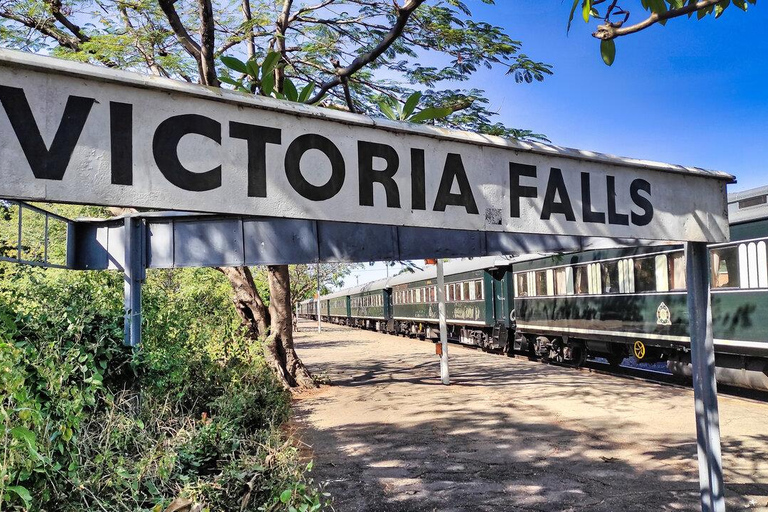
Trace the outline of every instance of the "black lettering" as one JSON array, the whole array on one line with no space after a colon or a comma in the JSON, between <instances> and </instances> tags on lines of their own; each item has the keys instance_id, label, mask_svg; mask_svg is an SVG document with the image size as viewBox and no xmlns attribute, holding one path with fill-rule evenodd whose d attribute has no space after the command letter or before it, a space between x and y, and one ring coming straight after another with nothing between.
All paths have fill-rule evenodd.
<instances>
[{"instance_id":1,"label":"black lettering","mask_svg":"<svg viewBox=\"0 0 768 512\"><path fill-rule=\"evenodd\" d=\"M132 105L118 102L110 102L110 138L111 160L111 183L121 185L132 185L133 157L133 138Z\"/></svg>"},{"instance_id":2,"label":"black lettering","mask_svg":"<svg viewBox=\"0 0 768 512\"><path fill-rule=\"evenodd\" d=\"M633 211L631 214L632 223L639 226L644 226L648 224L652 221L654 212L652 204L650 200L651 192L651 186L648 181L641 179L636 179L631 183L630 190L631 198L635 205L643 209L643 214L637 214ZM641 191L646 193L648 197L640 196Z\"/></svg>"},{"instance_id":3,"label":"black lettering","mask_svg":"<svg viewBox=\"0 0 768 512\"><path fill-rule=\"evenodd\" d=\"M313 201L323 201L335 196L342 188L345 178L345 164L341 152L329 139L317 134L305 134L295 139L287 149L285 160L285 172L291 186L302 196ZM323 186L315 186L308 182L301 173L300 162L304 153L312 148L322 151L327 157L331 163L332 173L328 181Z\"/></svg>"},{"instance_id":4,"label":"black lettering","mask_svg":"<svg viewBox=\"0 0 768 512\"><path fill-rule=\"evenodd\" d=\"M386 193L387 207L400 208L400 199L397 184L393 178L399 167L399 157L395 149L387 145L363 141L358 141L359 201L360 206L374 206L373 184L377 182L383 185ZM382 170L373 169L373 157L378 157L386 160L386 167Z\"/></svg>"},{"instance_id":5,"label":"black lettering","mask_svg":"<svg viewBox=\"0 0 768 512\"><path fill-rule=\"evenodd\" d=\"M542 220L549 220L552 214L563 214L568 221L574 221L575 217L572 206L562 175L562 171L557 168L551 168L546 190L541 217ZM559 203L555 201L557 195L560 199Z\"/></svg>"},{"instance_id":6,"label":"black lettering","mask_svg":"<svg viewBox=\"0 0 768 512\"><path fill-rule=\"evenodd\" d=\"M273 128L231 121L229 125L230 137L247 141L248 161L247 165L248 183L247 197L267 197L266 154L266 144L281 144L281 130Z\"/></svg>"},{"instance_id":7,"label":"black lettering","mask_svg":"<svg viewBox=\"0 0 768 512\"><path fill-rule=\"evenodd\" d=\"M424 150L418 149L411 149L411 208L414 210L426 210L425 170L425 155Z\"/></svg>"},{"instance_id":8,"label":"black lettering","mask_svg":"<svg viewBox=\"0 0 768 512\"><path fill-rule=\"evenodd\" d=\"M445 211L447 205L464 206L467 212L471 214L478 214L478 210L460 155L458 154L448 153L437 194L434 207L434 211ZM454 180L455 179L459 187L459 193L455 194L451 193L451 190Z\"/></svg>"},{"instance_id":9,"label":"black lettering","mask_svg":"<svg viewBox=\"0 0 768 512\"><path fill-rule=\"evenodd\" d=\"M155 132L153 140L153 152L156 164L161 172L169 182L180 188L190 191L206 191L221 187L221 169L220 165L208 171L199 173L188 171L180 162L178 156L178 144L185 135L192 134L202 135L221 145L221 124L213 119L197 114L186 114L168 118L159 125Z\"/></svg>"},{"instance_id":10,"label":"black lettering","mask_svg":"<svg viewBox=\"0 0 768 512\"><path fill-rule=\"evenodd\" d=\"M616 206L615 177L610 175L606 177L607 187L608 218L609 224L616 225L629 225L629 215L617 213Z\"/></svg>"},{"instance_id":11,"label":"black lettering","mask_svg":"<svg viewBox=\"0 0 768 512\"><path fill-rule=\"evenodd\" d=\"M588 172L581 172L582 211L584 222L597 223L605 224L605 213L601 212L592 211L590 176Z\"/></svg>"},{"instance_id":12,"label":"black lettering","mask_svg":"<svg viewBox=\"0 0 768 512\"><path fill-rule=\"evenodd\" d=\"M511 217L520 218L520 198L525 197L533 198L537 197L537 188L533 187L520 185L520 176L536 178L537 174L537 170L536 166L510 162L509 166L510 180L510 213Z\"/></svg>"},{"instance_id":13,"label":"black lettering","mask_svg":"<svg viewBox=\"0 0 768 512\"><path fill-rule=\"evenodd\" d=\"M62 180L72 155L83 129L95 99L76 96L69 96L60 122L50 148L47 148L31 110L23 89L4 86L0 86L0 99L34 176L38 179Z\"/></svg>"}]
</instances>

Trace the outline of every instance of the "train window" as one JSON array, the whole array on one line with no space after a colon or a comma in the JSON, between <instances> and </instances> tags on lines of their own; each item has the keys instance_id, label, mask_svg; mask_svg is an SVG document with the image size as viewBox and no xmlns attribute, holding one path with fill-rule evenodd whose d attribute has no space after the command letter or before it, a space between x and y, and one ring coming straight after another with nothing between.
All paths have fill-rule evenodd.
<instances>
[{"instance_id":1,"label":"train window","mask_svg":"<svg viewBox=\"0 0 768 512\"><path fill-rule=\"evenodd\" d=\"M643 292L656 291L656 269L655 258L651 257L639 258L634 260L634 276L635 292Z\"/></svg>"},{"instance_id":2,"label":"train window","mask_svg":"<svg viewBox=\"0 0 768 512\"><path fill-rule=\"evenodd\" d=\"M437 288L438 287L434 286L432 288L432 302L437 302Z\"/></svg>"},{"instance_id":3,"label":"train window","mask_svg":"<svg viewBox=\"0 0 768 512\"><path fill-rule=\"evenodd\" d=\"M618 266L619 274L619 289L620 293L635 293L634 268L634 260L631 258L619 260Z\"/></svg>"},{"instance_id":4,"label":"train window","mask_svg":"<svg viewBox=\"0 0 768 512\"><path fill-rule=\"evenodd\" d=\"M462 299L466 301L471 300L470 295L470 283L468 282L464 282L461 284L462 290Z\"/></svg>"},{"instance_id":5,"label":"train window","mask_svg":"<svg viewBox=\"0 0 768 512\"><path fill-rule=\"evenodd\" d=\"M547 288L546 283L547 285L546 272L544 271L536 271L535 274L535 296L543 296L547 295Z\"/></svg>"},{"instance_id":6,"label":"train window","mask_svg":"<svg viewBox=\"0 0 768 512\"><path fill-rule=\"evenodd\" d=\"M602 290L601 285L601 267L599 263L592 263L587 265L589 275L588 286L588 292L591 294L600 294Z\"/></svg>"},{"instance_id":7,"label":"train window","mask_svg":"<svg viewBox=\"0 0 768 512\"><path fill-rule=\"evenodd\" d=\"M672 290L686 290L686 264L684 252L678 252L669 254L667 259L668 265L669 289Z\"/></svg>"},{"instance_id":8,"label":"train window","mask_svg":"<svg viewBox=\"0 0 768 512\"><path fill-rule=\"evenodd\" d=\"M474 282L475 296L476 300L482 300L484 299L483 292L483 281L479 280Z\"/></svg>"},{"instance_id":9,"label":"train window","mask_svg":"<svg viewBox=\"0 0 768 512\"><path fill-rule=\"evenodd\" d=\"M551 268L546 271L546 295L550 296L554 295L554 272Z\"/></svg>"},{"instance_id":10,"label":"train window","mask_svg":"<svg viewBox=\"0 0 768 512\"><path fill-rule=\"evenodd\" d=\"M476 289L475 287L476 281L474 281L466 284L469 286L469 300L476 300Z\"/></svg>"},{"instance_id":11,"label":"train window","mask_svg":"<svg viewBox=\"0 0 768 512\"><path fill-rule=\"evenodd\" d=\"M742 289L751 288L768 287L768 268L766 264L766 243L762 241L758 243L752 242L745 244L740 244L738 250L739 284Z\"/></svg>"},{"instance_id":12,"label":"train window","mask_svg":"<svg viewBox=\"0 0 768 512\"><path fill-rule=\"evenodd\" d=\"M619 261L614 261L601 262L602 292L605 293L616 293L620 292L619 279Z\"/></svg>"},{"instance_id":13,"label":"train window","mask_svg":"<svg viewBox=\"0 0 768 512\"><path fill-rule=\"evenodd\" d=\"M527 279L527 273L524 272L516 274L515 278L516 288L516 296L520 297L524 297L529 296L528 284Z\"/></svg>"},{"instance_id":14,"label":"train window","mask_svg":"<svg viewBox=\"0 0 768 512\"><path fill-rule=\"evenodd\" d=\"M573 269L570 267L563 267L561 268L556 268L554 277L555 281L555 295L569 295L573 294Z\"/></svg>"},{"instance_id":15,"label":"train window","mask_svg":"<svg viewBox=\"0 0 768 512\"><path fill-rule=\"evenodd\" d=\"M588 293L588 266L579 266L575 268L575 294L584 294Z\"/></svg>"},{"instance_id":16,"label":"train window","mask_svg":"<svg viewBox=\"0 0 768 512\"><path fill-rule=\"evenodd\" d=\"M669 291L669 280L667 259L667 255L657 255L654 260L655 262L656 284L656 291L663 292Z\"/></svg>"},{"instance_id":17,"label":"train window","mask_svg":"<svg viewBox=\"0 0 768 512\"><path fill-rule=\"evenodd\" d=\"M734 246L732 247L724 247L712 250L710 254L711 258L712 288L736 288L740 286L739 259L738 248Z\"/></svg>"}]
</instances>

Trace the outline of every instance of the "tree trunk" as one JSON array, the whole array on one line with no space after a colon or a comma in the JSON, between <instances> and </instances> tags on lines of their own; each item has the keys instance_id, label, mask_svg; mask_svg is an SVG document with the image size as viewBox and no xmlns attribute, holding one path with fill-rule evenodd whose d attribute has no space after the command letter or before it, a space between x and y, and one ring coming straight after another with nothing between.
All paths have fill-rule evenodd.
<instances>
[{"instance_id":1,"label":"tree trunk","mask_svg":"<svg viewBox=\"0 0 768 512\"><path fill-rule=\"evenodd\" d=\"M260 296L255 286L250 268L244 267L222 267L218 268L229 280L234 292L233 301L235 308L250 336L254 340L267 333L270 322L270 313Z\"/></svg>"},{"instance_id":2,"label":"tree trunk","mask_svg":"<svg viewBox=\"0 0 768 512\"><path fill-rule=\"evenodd\" d=\"M265 356L268 362L274 369L286 388L309 388L316 387L311 375L295 352L292 335L292 315L290 295L290 279L287 265L267 266L268 272L270 295L270 304L269 309L271 320L271 329L270 334L265 343Z\"/></svg>"}]
</instances>

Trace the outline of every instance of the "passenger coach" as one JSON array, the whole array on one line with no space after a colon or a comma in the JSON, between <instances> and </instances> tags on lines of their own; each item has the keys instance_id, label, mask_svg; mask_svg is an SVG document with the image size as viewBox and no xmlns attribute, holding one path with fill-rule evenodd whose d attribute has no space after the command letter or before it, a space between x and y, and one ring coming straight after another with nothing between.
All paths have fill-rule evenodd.
<instances>
[{"instance_id":1,"label":"passenger coach","mask_svg":"<svg viewBox=\"0 0 768 512\"><path fill-rule=\"evenodd\" d=\"M445 303L449 339L484 348L576 365L582 365L588 357L602 357L615 366L631 355L639 362L666 362L672 372L690 376L690 349L685 254L681 245L653 246L596 250L570 254L511 258L484 257L445 264ZM768 187L729 196L729 212L732 241L710 246L712 314L718 381L741 386L768 390ZM324 296L332 321L394 334L429 339L439 338L436 269L431 269L382 280ZM301 304L305 315L313 316L313 304Z\"/></svg>"}]
</instances>

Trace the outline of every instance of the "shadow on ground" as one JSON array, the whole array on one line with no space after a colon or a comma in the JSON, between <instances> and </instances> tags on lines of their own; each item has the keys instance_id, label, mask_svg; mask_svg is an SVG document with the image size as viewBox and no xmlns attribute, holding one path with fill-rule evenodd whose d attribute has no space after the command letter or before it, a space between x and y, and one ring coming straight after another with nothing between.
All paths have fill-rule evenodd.
<instances>
[{"instance_id":1,"label":"shadow on ground","mask_svg":"<svg viewBox=\"0 0 768 512\"><path fill-rule=\"evenodd\" d=\"M564 510L619 511L646 511L699 510L695 434L674 426L692 424L692 394L689 402L671 397L682 392L677 388L645 384L452 348L453 385L443 387L437 377L437 363L429 344L336 327L320 337L309 333L299 337L300 354L314 371L324 371L335 385L321 394L297 402L297 418L304 427L302 438L314 451L316 480L326 482L337 511L555 511ZM768 505L768 480L768 434L723 439L729 510L757 510ZM670 428L649 428L658 419Z\"/></svg>"}]
</instances>

